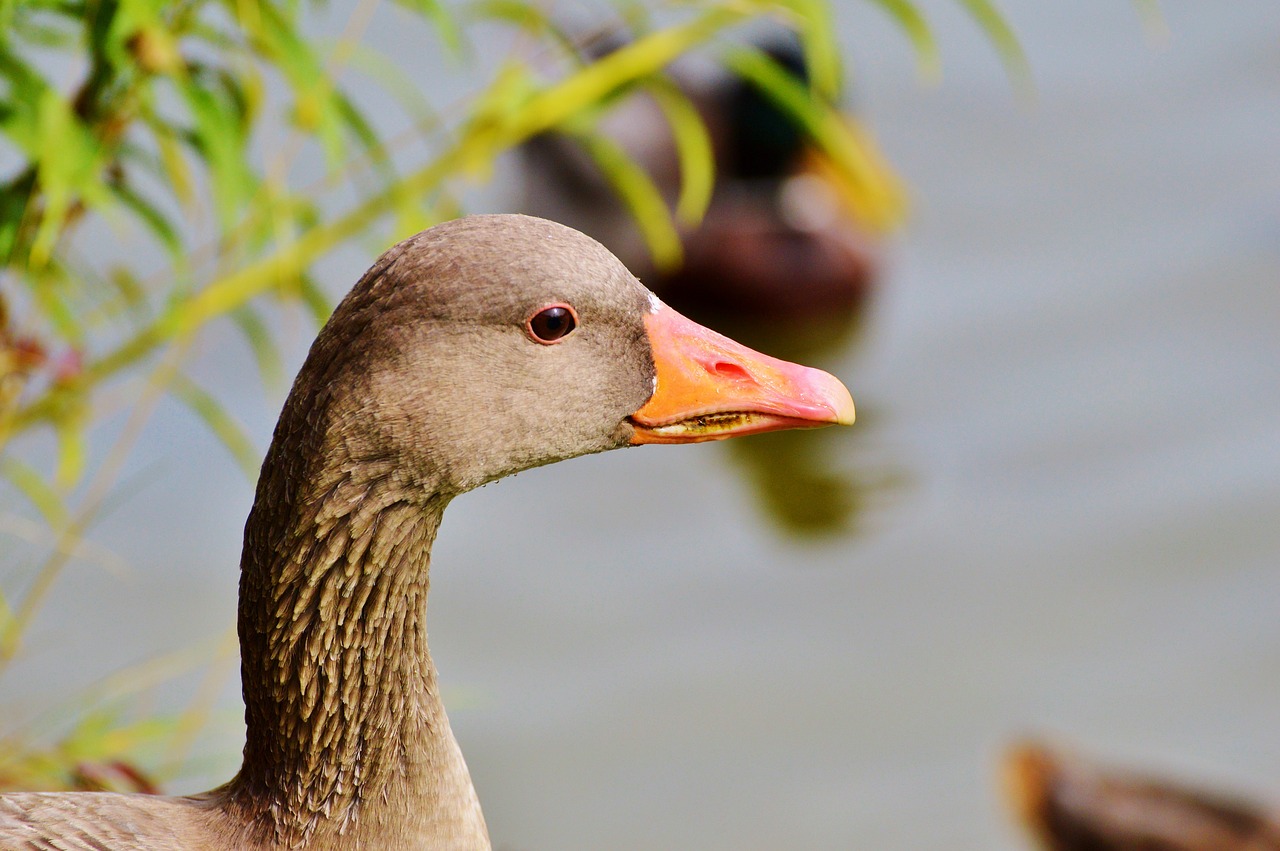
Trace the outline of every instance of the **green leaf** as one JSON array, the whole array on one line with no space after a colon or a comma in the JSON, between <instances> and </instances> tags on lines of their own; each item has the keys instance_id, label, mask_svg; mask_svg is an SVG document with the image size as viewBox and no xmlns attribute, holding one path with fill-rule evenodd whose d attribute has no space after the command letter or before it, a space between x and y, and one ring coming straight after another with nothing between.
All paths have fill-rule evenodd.
<instances>
[{"instance_id":1,"label":"green leaf","mask_svg":"<svg viewBox=\"0 0 1280 851\"><path fill-rule=\"evenodd\" d=\"M312 276L304 274L299 276L298 283L299 293L317 328L323 327L332 313L333 306Z\"/></svg>"},{"instance_id":2,"label":"green leaf","mask_svg":"<svg viewBox=\"0 0 1280 851\"><path fill-rule=\"evenodd\" d=\"M835 39L836 29L829 6L824 0L787 0L786 5L791 7L795 14L794 22L804 50L806 63L812 87L822 97L833 102L839 99L842 86L843 75L840 67L839 52Z\"/></svg>"},{"instance_id":3,"label":"green leaf","mask_svg":"<svg viewBox=\"0 0 1280 851\"><path fill-rule=\"evenodd\" d=\"M177 86L189 108L195 123L190 138L197 153L204 161L210 176L218 219L224 230L229 230L233 225L241 207L254 193L257 182L247 163L245 130L240 116L214 92L200 85L194 76L177 82Z\"/></svg>"},{"instance_id":4,"label":"green leaf","mask_svg":"<svg viewBox=\"0 0 1280 851\"><path fill-rule=\"evenodd\" d=\"M538 40L548 37L568 57L576 61L579 57L579 44L541 8L537 4L523 0L479 0L467 5L467 21L491 20L504 22L516 26Z\"/></svg>"},{"instance_id":5,"label":"green leaf","mask_svg":"<svg viewBox=\"0 0 1280 851\"><path fill-rule=\"evenodd\" d=\"M382 144L374 128L345 93L339 90L334 92L332 98L334 110L339 120L361 144L376 168L388 179L393 179L395 175L394 165L385 148Z\"/></svg>"},{"instance_id":6,"label":"green leaf","mask_svg":"<svg viewBox=\"0 0 1280 851\"><path fill-rule=\"evenodd\" d=\"M4 592L0 588L0 636L8 636L13 628L14 624L15 613L13 608ZM1 756L0 759L6 758Z\"/></svg>"},{"instance_id":7,"label":"green leaf","mask_svg":"<svg viewBox=\"0 0 1280 851\"><path fill-rule=\"evenodd\" d=\"M508 124L508 144L514 144L553 127L625 86L661 70L676 58L729 26L751 16L751 6L714 6L692 21L648 34L581 69L532 97Z\"/></svg>"},{"instance_id":8,"label":"green leaf","mask_svg":"<svg viewBox=\"0 0 1280 851\"><path fill-rule=\"evenodd\" d=\"M345 145L342 131L343 123L334 97L335 87L325 65L293 26L291 21L272 6L265 3L261 5L261 35L265 50L289 82L295 96L294 119L302 130L318 137L325 152L327 166L331 172L336 171L345 156Z\"/></svg>"},{"instance_id":9,"label":"green leaf","mask_svg":"<svg viewBox=\"0 0 1280 851\"><path fill-rule=\"evenodd\" d=\"M84 425L85 419L82 411L62 418L55 423L55 431L58 447L58 458L54 479L55 485L62 490L68 490L80 480L85 470L87 459L87 442Z\"/></svg>"},{"instance_id":10,"label":"green leaf","mask_svg":"<svg viewBox=\"0 0 1280 851\"><path fill-rule=\"evenodd\" d=\"M261 458L240 426L213 397L185 376L177 373L170 388L173 395L185 404L204 421L207 426L231 454L250 483L256 480L261 462Z\"/></svg>"},{"instance_id":11,"label":"green leaf","mask_svg":"<svg viewBox=\"0 0 1280 851\"><path fill-rule=\"evenodd\" d=\"M29 289L43 317L47 319L61 338L77 343L82 343L85 335L81 319L81 312L67 301L68 289L60 273L62 268L56 264L46 266L31 275L27 281Z\"/></svg>"},{"instance_id":12,"label":"green leaf","mask_svg":"<svg viewBox=\"0 0 1280 851\"><path fill-rule=\"evenodd\" d=\"M677 219L688 225L695 225L702 219L711 201L715 179L715 163L712 142L704 121L693 103L673 82L656 76L646 84L646 89L664 113L672 132L679 160L681 177L681 189L676 208Z\"/></svg>"},{"instance_id":13,"label":"green leaf","mask_svg":"<svg viewBox=\"0 0 1280 851\"><path fill-rule=\"evenodd\" d=\"M145 286L127 266L121 265L114 265L107 273L106 280L119 296L119 301L130 313L136 320L145 320L147 303Z\"/></svg>"},{"instance_id":14,"label":"green leaf","mask_svg":"<svg viewBox=\"0 0 1280 851\"><path fill-rule=\"evenodd\" d=\"M180 146L177 134L167 125L158 120L148 122L155 140L160 160L168 185L182 208L190 209L195 203L196 195L189 167Z\"/></svg>"},{"instance_id":15,"label":"green leaf","mask_svg":"<svg viewBox=\"0 0 1280 851\"><path fill-rule=\"evenodd\" d=\"M936 80L940 74L940 56L936 42L924 16L910 0L872 0L889 14L910 40L916 52L917 66L922 77L928 80Z\"/></svg>"},{"instance_id":16,"label":"green leaf","mask_svg":"<svg viewBox=\"0 0 1280 851\"><path fill-rule=\"evenodd\" d=\"M100 180L102 161L100 146L72 111L70 106L55 90L46 88L39 93L36 107L37 119L34 159L44 203L40 212L30 252L30 263L37 268L47 263L66 224L67 216L77 200L101 204L106 191Z\"/></svg>"},{"instance_id":17,"label":"green leaf","mask_svg":"<svg viewBox=\"0 0 1280 851\"><path fill-rule=\"evenodd\" d=\"M464 127L459 151L462 171L474 178L487 177L491 171L496 154L513 144L514 133L511 126L513 117L528 112L528 103L537 91L537 84L530 70L518 61L508 61L499 71L487 89L477 97L473 105L471 118Z\"/></svg>"},{"instance_id":18,"label":"green leaf","mask_svg":"<svg viewBox=\"0 0 1280 851\"><path fill-rule=\"evenodd\" d=\"M284 376L280 354L272 338L270 329L251 305L247 304L231 312L232 318L247 340L253 353L262 379L265 385L277 388L283 384Z\"/></svg>"},{"instance_id":19,"label":"green leaf","mask_svg":"<svg viewBox=\"0 0 1280 851\"><path fill-rule=\"evenodd\" d=\"M123 183L113 183L107 184L112 194L143 223L156 239L176 261L185 253L180 235L174 225L149 201Z\"/></svg>"},{"instance_id":20,"label":"green leaf","mask_svg":"<svg viewBox=\"0 0 1280 851\"><path fill-rule=\"evenodd\" d=\"M596 163L605 177L627 207L646 242L658 268L667 269L677 267L682 259L681 242L665 200L651 178L626 152L617 142L597 132L588 131L571 134Z\"/></svg>"},{"instance_id":21,"label":"green leaf","mask_svg":"<svg viewBox=\"0 0 1280 851\"><path fill-rule=\"evenodd\" d=\"M23 495L39 512L49 526L56 531L65 527L68 519L68 513L65 503L59 495L35 469L11 456L0 459L0 471Z\"/></svg>"},{"instance_id":22,"label":"green leaf","mask_svg":"<svg viewBox=\"0 0 1280 851\"><path fill-rule=\"evenodd\" d=\"M420 87L406 75L400 66L390 61L384 53L355 44L348 57L348 65L374 80L398 101L402 109L414 123L419 133L442 124L439 114L423 95ZM379 141L377 147L368 147L369 153L389 162L384 146Z\"/></svg>"},{"instance_id":23,"label":"green leaf","mask_svg":"<svg viewBox=\"0 0 1280 851\"><path fill-rule=\"evenodd\" d=\"M991 0L958 0L967 10L992 43L1003 61L1007 72L1014 85L1029 97L1034 94L1034 85L1029 63L1013 30Z\"/></svg>"},{"instance_id":24,"label":"green leaf","mask_svg":"<svg viewBox=\"0 0 1280 851\"><path fill-rule=\"evenodd\" d=\"M462 32L454 16L441 0L395 0L396 4L415 12L430 20L439 32L442 41L450 52L456 57L461 56L463 47Z\"/></svg>"},{"instance_id":25,"label":"green leaf","mask_svg":"<svg viewBox=\"0 0 1280 851\"><path fill-rule=\"evenodd\" d=\"M843 198L869 226L887 231L899 223L905 211L905 200L897 178L879 156L868 136L857 128L853 121L840 113L832 103L815 97L811 89L766 54L755 48L737 47L725 51L724 59L725 66L757 86L784 112L788 114L816 144L837 178L836 186Z\"/></svg>"}]
</instances>

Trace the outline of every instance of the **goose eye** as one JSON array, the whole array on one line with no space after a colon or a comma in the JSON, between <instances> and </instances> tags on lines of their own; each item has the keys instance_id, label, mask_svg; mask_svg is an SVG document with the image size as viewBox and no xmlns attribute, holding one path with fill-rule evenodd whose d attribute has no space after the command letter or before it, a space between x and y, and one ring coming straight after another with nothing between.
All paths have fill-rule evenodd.
<instances>
[{"instance_id":1,"label":"goose eye","mask_svg":"<svg viewBox=\"0 0 1280 851\"><path fill-rule=\"evenodd\" d=\"M574 330L577 324L577 317L572 307L561 304L543 308L530 317L526 324L527 331L534 340L540 343L550 344L558 342Z\"/></svg>"}]
</instances>

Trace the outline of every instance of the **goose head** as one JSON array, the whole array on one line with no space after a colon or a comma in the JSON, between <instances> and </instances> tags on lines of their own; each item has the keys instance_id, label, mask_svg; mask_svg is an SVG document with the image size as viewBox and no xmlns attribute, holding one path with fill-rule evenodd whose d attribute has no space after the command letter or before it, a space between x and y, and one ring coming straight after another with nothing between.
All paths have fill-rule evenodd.
<instances>
[{"instance_id":1,"label":"goose head","mask_svg":"<svg viewBox=\"0 0 1280 851\"><path fill-rule=\"evenodd\" d=\"M849 392L830 374L767 357L690 321L657 299L604 246L570 228L527 216L499 215L458 219L420 233L387 252L344 299L317 340L282 417L277 439L303 424L303 433L319 426L340 453L356 460L379 458L449 494L460 493L513 472L585 454L636 444L697 442L778 429L852 422L854 412Z\"/></svg>"}]
</instances>

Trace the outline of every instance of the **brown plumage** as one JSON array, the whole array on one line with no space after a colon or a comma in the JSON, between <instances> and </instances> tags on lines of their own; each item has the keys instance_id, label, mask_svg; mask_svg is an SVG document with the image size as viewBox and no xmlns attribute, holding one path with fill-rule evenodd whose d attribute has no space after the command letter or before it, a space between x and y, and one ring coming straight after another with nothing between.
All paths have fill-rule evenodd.
<instances>
[{"instance_id":1,"label":"brown plumage","mask_svg":"<svg viewBox=\"0 0 1280 851\"><path fill-rule=\"evenodd\" d=\"M1076 754L1067 754L1030 741L1006 753L1003 767L1005 798L1015 815L1044 851L1277 851L1280 847L1280 811L1217 791L1099 765Z\"/></svg>"},{"instance_id":2,"label":"brown plumage","mask_svg":"<svg viewBox=\"0 0 1280 851\"><path fill-rule=\"evenodd\" d=\"M245 532L241 568L239 627L247 736L242 769L228 784L202 795L182 798L98 793L25 793L0 796L0 849L466 849L489 849L484 819L439 697L425 626L429 554L445 506L456 495L517 470L636 442L681 442L737 432L670 438L633 417L656 409L658 373L649 327L660 306L615 258L595 242L565 227L517 215L456 220L417 235L386 252L346 297L316 340L284 406L265 460ZM749 400L763 389L734 391L772 416L754 430L850 420L847 392L826 375L811 371L831 414L802 409ZM571 305L578 327L560 345L538 340L528 318L549 305ZM756 368L746 355L735 381ZM707 411L675 407L677 419ZM666 325L686 321L669 312Z\"/></svg>"}]
</instances>

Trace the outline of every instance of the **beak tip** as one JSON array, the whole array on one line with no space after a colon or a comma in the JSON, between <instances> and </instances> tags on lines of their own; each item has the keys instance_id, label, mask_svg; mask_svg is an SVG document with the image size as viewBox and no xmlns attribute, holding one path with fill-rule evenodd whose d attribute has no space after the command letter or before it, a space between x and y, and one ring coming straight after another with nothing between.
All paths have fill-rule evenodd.
<instances>
[{"instance_id":1,"label":"beak tip","mask_svg":"<svg viewBox=\"0 0 1280 851\"><path fill-rule=\"evenodd\" d=\"M833 418L830 422L835 425L851 425L855 422L856 416L855 404L847 387L836 377L827 373L823 373L825 388L826 404L832 412Z\"/></svg>"},{"instance_id":2,"label":"beak tip","mask_svg":"<svg viewBox=\"0 0 1280 851\"><path fill-rule=\"evenodd\" d=\"M855 405L851 397L846 390L844 399L840 402L835 411L836 415L835 425L850 425L854 424L856 417Z\"/></svg>"}]
</instances>

